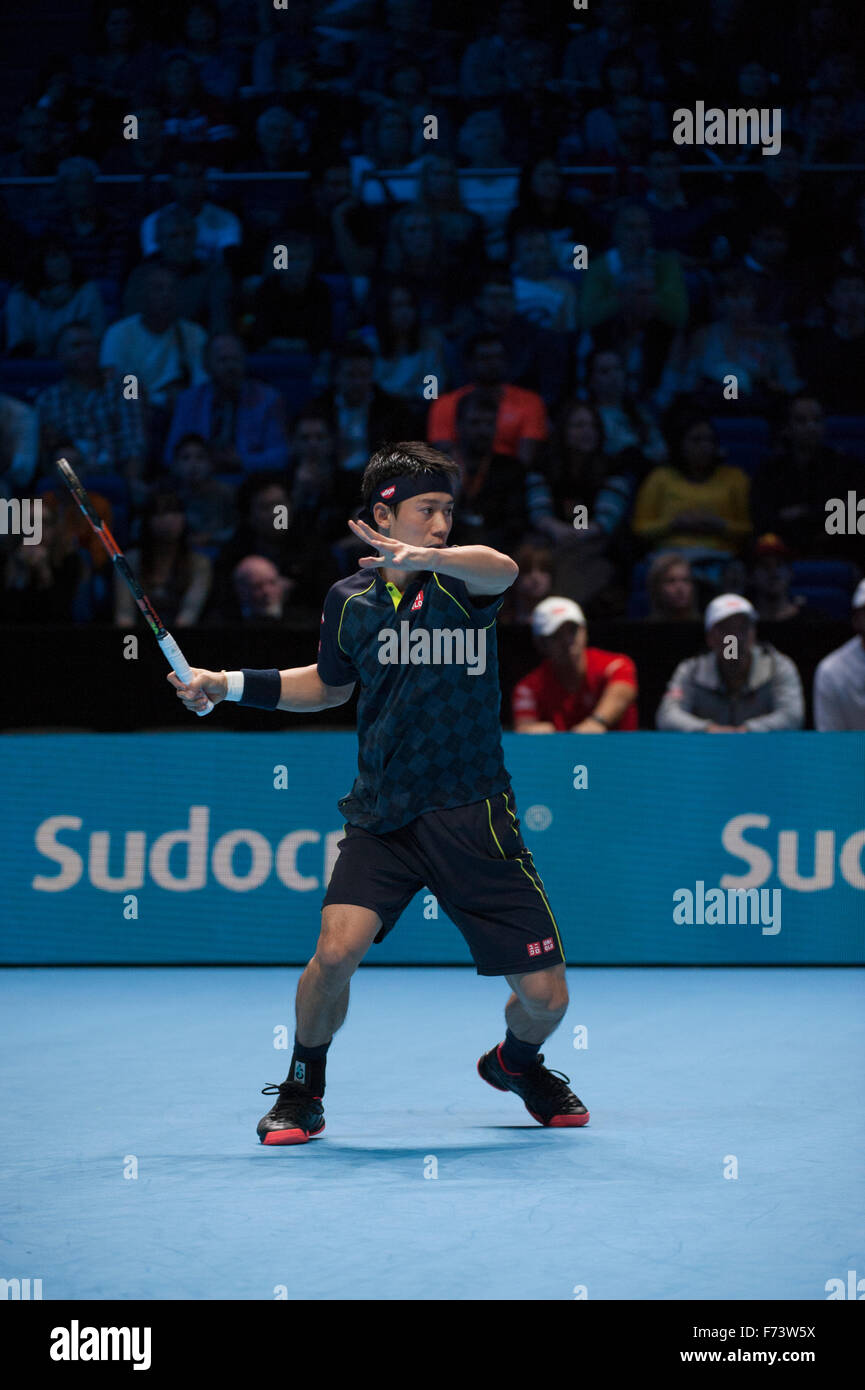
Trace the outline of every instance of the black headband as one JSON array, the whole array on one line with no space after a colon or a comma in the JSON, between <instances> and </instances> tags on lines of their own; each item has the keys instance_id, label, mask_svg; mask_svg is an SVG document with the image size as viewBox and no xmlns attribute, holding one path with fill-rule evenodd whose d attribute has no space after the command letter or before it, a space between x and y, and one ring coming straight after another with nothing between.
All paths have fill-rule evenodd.
<instances>
[{"instance_id":1,"label":"black headband","mask_svg":"<svg viewBox=\"0 0 865 1390\"><path fill-rule=\"evenodd\" d=\"M453 479L446 473L433 470L429 470L421 474L396 476L386 480L371 495L368 506L371 512L376 502L381 502L389 506L394 506L411 497L426 493L443 492L454 495Z\"/></svg>"}]
</instances>

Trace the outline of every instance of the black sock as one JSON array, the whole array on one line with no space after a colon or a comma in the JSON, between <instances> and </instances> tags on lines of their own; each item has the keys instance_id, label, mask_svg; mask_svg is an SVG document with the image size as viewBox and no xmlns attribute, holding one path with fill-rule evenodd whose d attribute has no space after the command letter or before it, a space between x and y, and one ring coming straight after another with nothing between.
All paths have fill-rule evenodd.
<instances>
[{"instance_id":1,"label":"black sock","mask_svg":"<svg viewBox=\"0 0 865 1390\"><path fill-rule=\"evenodd\" d=\"M508 1071L516 1073L523 1072L530 1068L535 1061L542 1044L532 1044L518 1039L507 1027L505 1042L501 1045L500 1058L503 1065Z\"/></svg>"},{"instance_id":2,"label":"black sock","mask_svg":"<svg viewBox=\"0 0 865 1390\"><path fill-rule=\"evenodd\" d=\"M324 1097L326 1056L330 1042L314 1047L307 1047L299 1043L295 1033L294 1047L288 1076L286 1080L299 1082L308 1087L316 1098Z\"/></svg>"}]
</instances>

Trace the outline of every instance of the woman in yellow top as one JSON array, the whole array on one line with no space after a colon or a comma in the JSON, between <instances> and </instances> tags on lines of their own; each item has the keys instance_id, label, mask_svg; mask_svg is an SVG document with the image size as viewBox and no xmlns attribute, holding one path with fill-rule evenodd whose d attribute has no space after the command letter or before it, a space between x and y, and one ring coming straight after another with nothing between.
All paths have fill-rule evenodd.
<instances>
[{"instance_id":1,"label":"woman in yellow top","mask_svg":"<svg viewBox=\"0 0 865 1390\"><path fill-rule=\"evenodd\" d=\"M635 535L652 552L676 550L694 557L732 557L740 553L752 531L749 504L750 479L741 469L723 463L717 435L710 420L702 416L693 416L681 423L672 442L671 464L654 468L648 475L637 493L631 526Z\"/></svg>"}]
</instances>

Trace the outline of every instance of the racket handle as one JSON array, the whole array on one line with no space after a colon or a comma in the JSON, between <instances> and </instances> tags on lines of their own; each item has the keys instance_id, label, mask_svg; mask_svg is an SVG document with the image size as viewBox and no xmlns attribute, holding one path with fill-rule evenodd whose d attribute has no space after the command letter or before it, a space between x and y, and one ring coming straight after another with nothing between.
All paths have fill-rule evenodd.
<instances>
[{"instance_id":1,"label":"racket handle","mask_svg":"<svg viewBox=\"0 0 865 1390\"><path fill-rule=\"evenodd\" d=\"M157 638L158 643L171 667L183 682L188 684L192 679L192 672L186 660L177 643L170 633L166 632L162 637ZM215 707L208 698L205 708L195 711L199 717L206 715Z\"/></svg>"}]
</instances>

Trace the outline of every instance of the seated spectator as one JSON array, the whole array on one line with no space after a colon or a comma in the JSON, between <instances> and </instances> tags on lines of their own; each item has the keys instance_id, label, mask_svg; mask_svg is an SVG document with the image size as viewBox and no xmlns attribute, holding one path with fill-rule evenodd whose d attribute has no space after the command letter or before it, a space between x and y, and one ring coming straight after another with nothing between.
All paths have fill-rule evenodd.
<instances>
[{"instance_id":1,"label":"seated spectator","mask_svg":"<svg viewBox=\"0 0 865 1390\"><path fill-rule=\"evenodd\" d=\"M832 731L865 730L865 579L858 584L853 596L851 621L855 636L821 660L816 669L813 690L814 722L816 731Z\"/></svg>"},{"instance_id":2,"label":"seated spectator","mask_svg":"<svg viewBox=\"0 0 865 1390\"><path fill-rule=\"evenodd\" d=\"M18 115L15 132L18 144L16 150L0 155L0 176L9 178L26 177L49 177L54 174L57 162L57 135L56 120L50 111L42 107L27 104Z\"/></svg>"},{"instance_id":3,"label":"seated spectator","mask_svg":"<svg viewBox=\"0 0 865 1390\"><path fill-rule=\"evenodd\" d=\"M320 613L322 581L327 579L326 589L336 578L331 555L318 536L304 527L292 511L290 494L286 484L265 474L254 474L244 481L237 493L237 511L241 520L233 538L221 547L214 564L213 599L207 616L214 619L217 614L231 615L231 577L237 565L251 555L272 562L281 576L292 581L290 589L293 609L305 608L311 615Z\"/></svg>"},{"instance_id":4,"label":"seated spectator","mask_svg":"<svg viewBox=\"0 0 865 1390\"><path fill-rule=\"evenodd\" d=\"M457 136L458 158L463 169L501 170L499 174L474 176L466 172L460 181L464 205L480 217L485 229L485 250L490 261L501 263L507 258L506 225L515 206L519 188L519 175L512 172L513 156L509 148L506 128L499 111L492 109L475 111L462 123Z\"/></svg>"},{"instance_id":5,"label":"seated spectator","mask_svg":"<svg viewBox=\"0 0 865 1390\"><path fill-rule=\"evenodd\" d=\"M861 412L863 405L863 383L865 379L865 272L844 268L833 278L827 297L828 321L824 327L810 326L800 331L795 346L796 362L799 373L830 414L855 414Z\"/></svg>"},{"instance_id":6,"label":"seated spectator","mask_svg":"<svg viewBox=\"0 0 865 1390\"><path fill-rule=\"evenodd\" d=\"M66 623L82 617L79 602L90 574L86 552L82 550L74 533L62 525L61 505L56 497L49 495L42 499L41 535L35 545L20 537L5 560L3 589L0 593L0 618L7 623Z\"/></svg>"},{"instance_id":7,"label":"seated spectator","mask_svg":"<svg viewBox=\"0 0 865 1390\"><path fill-rule=\"evenodd\" d=\"M469 288L463 267L447 275L442 262L444 251L439 239L438 224L433 216L417 203L411 203L392 214L390 221L387 240L382 258L382 269L388 274L399 278L412 288L418 300L423 325L446 328L450 323L456 307L468 294Z\"/></svg>"},{"instance_id":8,"label":"seated spectator","mask_svg":"<svg viewBox=\"0 0 865 1390\"><path fill-rule=\"evenodd\" d=\"M793 597L789 591L793 576L790 564L790 552L779 537L767 532L759 538L754 548L753 557L748 576L747 595L752 602L761 620L776 622L798 619L825 620L828 615L816 605L811 605L803 595Z\"/></svg>"},{"instance_id":9,"label":"seated spectator","mask_svg":"<svg viewBox=\"0 0 865 1390\"><path fill-rule=\"evenodd\" d=\"M578 297L574 281L565 278L557 269L555 258L546 233L543 229L526 227L516 233L514 238L513 281L517 312L533 322L553 331L568 333L575 331L577 324Z\"/></svg>"},{"instance_id":10,"label":"seated spectator","mask_svg":"<svg viewBox=\"0 0 865 1390\"><path fill-rule=\"evenodd\" d=\"M137 133L135 139L124 138L122 132L100 161L103 174L110 175L138 174L148 181L155 175L166 173L170 151L163 133L162 114L157 106L148 105L137 107ZM152 210L152 203L147 211Z\"/></svg>"},{"instance_id":11,"label":"seated spectator","mask_svg":"<svg viewBox=\"0 0 865 1390\"><path fill-rule=\"evenodd\" d=\"M711 411L718 409L723 401L725 411L738 400L741 410L750 414L770 408L779 395L791 394L801 387L786 337L780 329L760 323L756 316L756 292L750 272L732 269L722 276L721 318L696 330L683 353L671 364L680 392L694 397L701 408ZM735 377L737 397L723 395L729 377Z\"/></svg>"},{"instance_id":12,"label":"seated spectator","mask_svg":"<svg viewBox=\"0 0 865 1390\"><path fill-rule=\"evenodd\" d=\"M563 135L568 129L572 114L571 106L561 91L556 79L558 60L552 44L543 39L531 39L521 46L517 63L517 87L502 98L500 105L508 133L508 143L514 153L513 162L522 166L551 152L564 153Z\"/></svg>"},{"instance_id":13,"label":"seated spectator","mask_svg":"<svg viewBox=\"0 0 865 1390\"><path fill-rule=\"evenodd\" d=\"M815 198L815 189L808 175L802 175L802 146L795 134L785 129L781 147L776 155L760 160L760 179L749 181L749 188L756 184L755 191L741 214L735 220L740 225L729 229L736 244L743 244L748 230L740 224L746 219L751 226L755 218L771 224L780 221L788 228L789 254L794 264L814 266L815 256L819 258L825 241L826 225L822 198Z\"/></svg>"},{"instance_id":14,"label":"seated spectator","mask_svg":"<svg viewBox=\"0 0 865 1390\"><path fill-rule=\"evenodd\" d=\"M368 462L371 453L383 442L406 437L404 408L399 400L374 384L375 356L368 344L358 341L348 341L335 355L332 386L312 403L313 409L327 419L336 442L336 458L339 472L356 476L341 479L340 487L348 483L352 494L359 491L360 475Z\"/></svg>"},{"instance_id":15,"label":"seated spectator","mask_svg":"<svg viewBox=\"0 0 865 1390\"><path fill-rule=\"evenodd\" d=\"M101 31L94 51L80 59L78 69L81 77L95 95L112 102L130 101L130 97L137 99L140 93L150 87L158 69L159 51L155 44L143 38L138 29L139 13L135 5L110 4L102 13Z\"/></svg>"},{"instance_id":16,"label":"seated spectator","mask_svg":"<svg viewBox=\"0 0 865 1390\"><path fill-rule=\"evenodd\" d=\"M685 732L757 732L801 729L804 721L804 698L801 679L794 663L768 643L756 643L757 614L752 605L741 595L727 593L714 598L705 611L704 623L708 653L681 661L674 672L655 717L658 730Z\"/></svg>"},{"instance_id":17,"label":"seated spectator","mask_svg":"<svg viewBox=\"0 0 865 1390\"><path fill-rule=\"evenodd\" d=\"M452 455L462 470L459 503L450 542L455 545L472 544L486 545L507 554L512 554L528 529L526 472L515 456L496 453L494 449L498 409L498 397L481 387L462 396L456 408L456 439Z\"/></svg>"},{"instance_id":18,"label":"seated spectator","mask_svg":"<svg viewBox=\"0 0 865 1390\"><path fill-rule=\"evenodd\" d=\"M624 595L616 593L616 562L621 558L616 547L643 465L635 450L623 450L615 459L605 451L603 422L596 408L588 403L571 401L561 411L551 451L544 461L544 473L530 475L530 516L533 527L550 538L555 545L555 589L583 605L593 604L596 614L624 601Z\"/></svg>"},{"instance_id":19,"label":"seated spectator","mask_svg":"<svg viewBox=\"0 0 865 1390\"><path fill-rule=\"evenodd\" d=\"M282 471L288 467L289 450L284 400L277 390L246 375L247 365L245 350L239 338L226 334L215 337L208 343L204 362L209 378L178 395L165 447L165 461L171 460L180 438L190 434L200 435L207 441L215 472Z\"/></svg>"},{"instance_id":20,"label":"seated spectator","mask_svg":"<svg viewBox=\"0 0 865 1390\"><path fill-rule=\"evenodd\" d=\"M609 110L610 126L602 129L596 128L585 131L583 138L584 148L588 138L601 138L604 143L587 148L585 158L592 164L617 163L624 171L631 164L643 165L647 159L653 139L660 138L661 124L657 117L658 105L636 92L618 96L612 102ZM560 151L565 155L567 146Z\"/></svg>"},{"instance_id":21,"label":"seated spectator","mask_svg":"<svg viewBox=\"0 0 865 1390\"><path fill-rule=\"evenodd\" d=\"M516 733L633 731L638 725L636 700L638 691L636 667L628 656L587 646L587 626L582 610L575 602L563 597L549 597L538 604L531 618L532 632L544 660L515 685L512 694L512 714Z\"/></svg>"},{"instance_id":22,"label":"seated spectator","mask_svg":"<svg viewBox=\"0 0 865 1390\"><path fill-rule=\"evenodd\" d=\"M757 533L771 532L777 534L796 558L856 558L861 543L857 537L829 536L826 531L826 500L835 497L846 498L847 492L860 484L860 471L851 460L825 443L825 417L821 401L807 392L801 392L791 400L777 450L758 467L753 480L751 503Z\"/></svg>"},{"instance_id":23,"label":"seated spectator","mask_svg":"<svg viewBox=\"0 0 865 1390\"><path fill-rule=\"evenodd\" d=\"M647 269L654 275L657 318L676 329L685 325L688 314L687 292L678 259L674 253L655 250L652 239L652 225L648 210L637 202L624 205L617 214L613 227L613 243L610 249L592 258L586 272L580 318L584 327L590 330L615 317L621 310L621 282L625 272Z\"/></svg>"},{"instance_id":24,"label":"seated spectator","mask_svg":"<svg viewBox=\"0 0 865 1390\"><path fill-rule=\"evenodd\" d=\"M835 164L855 164L861 162L863 154L861 131L846 130L841 102L833 92L816 90L812 93L802 114L800 132L803 142L803 159L806 165Z\"/></svg>"},{"instance_id":25,"label":"seated spectator","mask_svg":"<svg viewBox=\"0 0 865 1390\"><path fill-rule=\"evenodd\" d=\"M114 376L99 364L99 343L88 323L71 322L60 332L55 351L64 375L61 381L42 390L36 400L43 466L67 444L76 447L85 473L106 472L123 477L131 484L143 477L147 460L144 416L141 400L128 395Z\"/></svg>"},{"instance_id":26,"label":"seated spectator","mask_svg":"<svg viewBox=\"0 0 865 1390\"><path fill-rule=\"evenodd\" d=\"M526 164L521 174L517 204L508 219L507 230L508 244L512 245L516 233L526 228L542 228L555 252L557 270L573 273L574 245L585 244L591 256L605 239L603 230L584 205L577 204L567 193L563 177L555 160L547 156Z\"/></svg>"},{"instance_id":27,"label":"seated spectator","mask_svg":"<svg viewBox=\"0 0 865 1390\"><path fill-rule=\"evenodd\" d=\"M720 579L722 568L718 561L739 555L752 531L749 509L749 479L741 469L724 464L715 428L708 417L684 416L679 420L674 433L670 464L653 469L638 490L631 524L633 532L652 552L674 550L687 556L695 567L707 567Z\"/></svg>"},{"instance_id":28,"label":"seated spectator","mask_svg":"<svg viewBox=\"0 0 865 1390\"><path fill-rule=\"evenodd\" d=\"M352 183L362 203L374 205L411 202L416 195L420 160L413 156L412 148L414 132L408 115L400 108L389 106L378 110L371 123L368 153L353 156L351 160ZM384 176L378 171L387 171Z\"/></svg>"},{"instance_id":29,"label":"seated spectator","mask_svg":"<svg viewBox=\"0 0 865 1390\"><path fill-rule=\"evenodd\" d=\"M716 199L704 198L697 201L690 200L682 186L680 169L681 159L675 147L665 142L658 142L647 158L645 173L648 190L642 203L649 215L652 241L660 252L676 252L683 267L693 266L705 257L711 227L719 211Z\"/></svg>"},{"instance_id":30,"label":"seated spectator","mask_svg":"<svg viewBox=\"0 0 865 1390\"><path fill-rule=\"evenodd\" d=\"M277 240L276 246L269 248L264 261L264 275L253 294L249 316L249 341L253 351L299 353L318 356L328 349L332 336L332 302L328 287L314 272L314 249L311 239L302 233L291 232Z\"/></svg>"},{"instance_id":31,"label":"seated spectator","mask_svg":"<svg viewBox=\"0 0 865 1390\"><path fill-rule=\"evenodd\" d=\"M495 31L491 36L476 39L468 45L463 54L460 71L460 95L465 102L475 102L499 97L518 88L521 68L520 59L524 43L528 35L529 17L525 0L505 0L494 7Z\"/></svg>"},{"instance_id":32,"label":"seated spectator","mask_svg":"<svg viewBox=\"0 0 865 1390\"><path fill-rule=\"evenodd\" d=\"M638 23L634 0L607 0L598 22L589 31L581 30L571 39L564 53L563 77L581 91L599 91L604 61L612 51L623 49L639 58L641 74L640 90L648 91L662 90L663 80L658 38L651 24Z\"/></svg>"},{"instance_id":33,"label":"seated spectator","mask_svg":"<svg viewBox=\"0 0 865 1390\"><path fill-rule=\"evenodd\" d=\"M143 516L140 544L126 551L129 564L168 629L188 627L198 623L211 589L212 569L210 559L191 547L188 520L177 492L159 489L154 492L150 506ZM115 589L115 625L131 628L141 615L125 582L118 574Z\"/></svg>"},{"instance_id":34,"label":"seated spectator","mask_svg":"<svg viewBox=\"0 0 865 1390\"><path fill-rule=\"evenodd\" d=\"M338 159L326 164L319 174L313 177L310 194L307 199L286 209L283 219L284 227L310 235L317 250L317 267L321 274L343 274L353 277L368 277L375 267L379 242L383 234L383 214L381 210L360 201L352 190L350 165L345 161Z\"/></svg>"},{"instance_id":35,"label":"seated spectator","mask_svg":"<svg viewBox=\"0 0 865 1390\"><path fill-rule=\"evenodd\" d=\"M647 398L658 396L665 369L669 360L675 336L674 329L659 316L654 275L646 268L623 274L620 286L620 309L615 317L598 326L590 335L584 335L584 343L591 346L589 355L602 350L616 355L624 372L624 389L630 397ZM610 367L609 357L604 359Z\"/></svg>"},{"instance_id":36,"label":"seated spectator","mask_svg":"<svg viewBox=\"0 0 865 1390\"><path fill-rule=\"evenodd\" d=\"M517 549L514 558L519 566L520 572L514 584L506 591L504 603L499 611L499 624L508 623L519 625L528 625L536 606L553 592L553 553L544 543L529 539Z\"/></svg>"},{"instance_id":37,"label":"seated spectator","mask_svg":"<svg viewBox=\"0 0 865 1390\"><path fill-rule=\"evenodd\" d=\"M9 498L18 493L24 493L35 476L38 462L39 426L37 412L21 400L6 394L0 394L0 496Z\"/></svg>"},{"instance_id":38,"label":"seated spectator","mask_svg":"<svg viewBox=\"0 0 865 1390\"><path fill-rule=\"evenodd\" d=\"M119 389L125 376L134 375L147 395L148 402L161 411L170 411L178 394L191 385L205 381L205 373L203 360L206 334L202 326L180 317L177 310L177 276L166 266L151 264L142 280L143 307L141 312L119 320L108 328L102 341L100 360L102 366L114 369Z\"/></svg>"},{"instance_id":39,"label":"seated spectator","mask_svg":"<svg viewBox=\"0 0 865 1390\"><path fill-rule=\"evenodd\" d=\"M400 55L386 71L379 90L372 88L356 88L358 100L365 106L375 110L398 109L408 115L413 134L411 154L420 157L426 156L430 145L424 137L425 116L435 109L436 98L430 88L425 66L410 55ZM436 113L439 119L438 136L443 148L449 148L452 142L450 113L440 105ZM368 131L363 132L363 143L368 144Z\"/></svg>"},{"instance_id":40,"label":"seated spectator","mask_svg":"<svg viewBox=\"0 0 865 1390\"><path fill-rule=\"evenodd\" d=\"M362 333L376 354L375 382L385 391L402 402L407 411L413 411L418 428L422 430L428 396L429 375L434 376L439 393L448 387L449 377L444 339L437 329L421 325L418 297L412 286L403 280L395 279L384 285L378 299L374 326Z\"/></svg>"},{"instance_id":41,"label":"seated spectator","mask_svg":"<svg viewBox=\"0 0 865 1390\"><path fill-rule=\"evenodd\" d=\"M231 275L223 265L200 257L196 250L197 229L194 216L178 205L160 210L157 215L156 230L157 252L133 270L125 287L122 304L123 314L129 316L142 311L144 300L144 283L149 264L166 265L177 277L177 307L181 317L200 324L211 335L230 331L232 319L233 284Z\"/></svg>"},{"instance_id":42,"label":"seated spectator","mask_svg":"<svg viewBox=\"0 0 865 1390\"><path fill-rule=\"evenodd\" d=\"M58 334L71 322L85 322L97 338L101 337L105 324L105 309L99 289L91 280L86 281L73 263L63 244L53 240L47 240L34 249L22 280L11 288L5 306L6 348L9 355L45 358L53 357Z\"/></svg>"},{"instance_id":43,"label":"seated spectator","mask_svg":"<svg viewBox=\"0 0 865 1390\"><path fill-rule=\"evenodd\" d=\"M684 621L699 621L696 584L688 561L673 552L655 556L648 573L647 585L650 601L649 621L677 622Z\"/></svg>"},{"instance_id":44,"label":"seated spectator","mask_svg":"<svg viewBox=\"0 0 865 1390\"><path fill-rule=\"evenodd\" d=\"M185 13L184 28L185 51L195 64L203 93L229 105L236 96L240 78L240 65L235 52L220 42L221 11L217 5L207 0L194 0Z\"/></svg>"},{"instance_id":45,"label":"seated spectator","mask_svg":"<svg viewBox=\"0 0 865 1390\"><path fill-rule=\"evenodd\" d=\"M232 488L212 476L213 461L207 442L201 435L190 433L179 438L173 450L170 464L171 482L183 506L189 526L189 544L194 547L209 547L226 542L233 535L236 525L235 493Z\"/></svg>"},{"instance_id":46,"label":"seated spectator","mask_svg":"<svg viewBox=\"0 0 865 1390\"><path fill-rule=\"evenodd\" d=\"M176 49L166 54L160 69L160 106L163 117L163 133L176 147L196 150L206 148L213 151L214 162L222 163L230 156L237 133L236 128L230 122L226 108L215 98L203 91L196 66L189 54L182 50ZM145 254L149 253L147 247L143 247Z\"/></svg>"},{"instance_id":47,"label":"seated spectator","mask_svg":"<svg viewBox=\"0 0 865 1390\"><path fill-rule=\"evenodd\" d=\"M636 449L648 461L658 463L666 461L668 450L664 438L650 412L627 392L624 365L620 352L607 348L598 348L590 354L587 364L587 383L589 399L597 410L603 424L606 452L613 457L626 450Z\"/></svg>"},{"instance_id":48,"label":"seated spectator","mask_svg":"<svg viewBox=\"0 0 865 1390\"><path fill-rule=\"evenodd\" d=\"M441 265L445 273L456 272L473 283L481 274L486 264L483 223L479 217L465 207L462 198L456 161L444 156L426 154L421 161L416 204L433 218L436 242L441 256Z\"/></svg>"},{"instance_id":49,"label":"seated spectator","mask_svg":"<svg viewBox=\"0 0 865 1390\"><path fill-rule=\"evenodd\" d=\"M427 439L439 450L450 454L456 441L456 409L462 396L479 386L485 387L494 394L499 403L494 450L498 453L517 457L527 470L533 466L540 443L548 437L548 427L545 407L541 396L505 381L507 364L504 344L500 338L489 334L478 334L470 343L467 354L471 379L469 384L442 396L431 405L427 423Z\"/></svg>"},{"instance_id":50,"label":"seated spectator","mask_svg":"<svg viewBox=\"0 0 865 1390\"><path fill-rule=\"evenodd\" d=\"M273 561L260 556L248 555L236 565L231 575L233 603L219 614L219 622L240 622L247 624L284 622L292 581L280 573ZM211 620L215 620L217 615L211 615Z\"/></svg>"},{"instance_id":51,"label":"seated spectator","mask_svg":"<svg viewBox=\"0 0 865 1390\"><path fill-rule=\"evenodd\" d=\"M242 229L239 219L230 210L206 200L207 184L205 165L198 157L186 156L172 163L171 189L174 196L167 209L181 208L194 218L196 226L196 250L202 259L221 260L226 249L240 245L242 238ZM140 230L141 249L144 256L150 256L158 251L157 222L160 213L154 212L143 220Z\"/></svg>"},{"instance_id":52,"label":"seated spectator","mask_svg":"<svg viewBox=\"0 0 865 1390\"><path fill-rule=\"evenodd\" d=\"M623 98L641 96L642 78L639 62L634 54L623 48L616 48L606 55L601 72L603 103L589 110L584 123L584 140L588 156L592 161L604 162L617 157L619 148L617 127L615 114ZM653 101L648 106L649 134L653 140L661 140L668 134L663 107L659 101Z\"/></svg>"},{"instance_id":53,"label":"seated spectator","mask_svg":"<svg viewBox=\"0 0 865 1390\"><path fill-rule=\"evenodd\" d=\"M753 222L749 235L748 246L739 268L750 276L755 296L755 316L760 323L785 328L801 319L807 306L813 272L811 265L806 268L804 282L800 282L797 267L792 264L789 255L789 234L783 219L764 216Z\"/></svg>"},{"instance_id":54,"label":"seated spectator","mask_svg":"<svg viewBox=\"0 0 865 1390\"><path fill-rule=\"evenodd\" d=\"M294 423L292 439L292 467L291 510L301 535L313 537L327 546L348 535L347 521L356 507L356 475L338 473L335 455L335 440L328 418L309 407L302 411Z\"/></svg>"},{"instance_id":55,"label":"seated spectator","mask_svg":"<svg viewBox=\"0 0 865 1390\"><path fill-rule=\"evenodd\" d=\"M74 157L61 161L57 168L54 208L46 220L44 234L64 247L87 280L109 279L119 284L125 276L134 253L134 227L125 210L125 203L119 199L109 204L100 201L96 185L98 167L92 160Z\"/></svg>"},{"instance_id":56,"label":"seated spectator","mask_svg":"<svg viewBox=\"0 0 865 1390\"><path fill-rule=\"evenodd\" d=\"M516 312L516 301L511 274L503 269L489 272L484 276L471 308L461 316L460 333L456 346L458 379L468 376L467 348L476 335L485 333L499 337L504 344L507 358L507 379L522 387L538 391L548 406L554 406L565 384L568 362L561 337L533 323L523 315Z\"/></svg>"}]
</instances>

